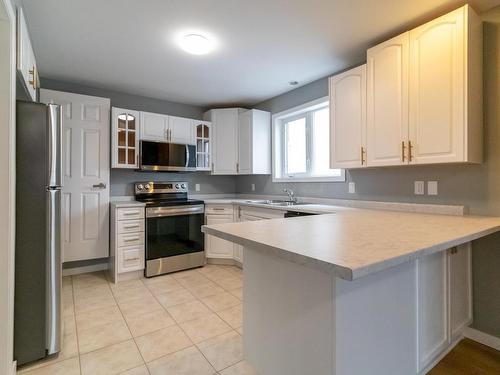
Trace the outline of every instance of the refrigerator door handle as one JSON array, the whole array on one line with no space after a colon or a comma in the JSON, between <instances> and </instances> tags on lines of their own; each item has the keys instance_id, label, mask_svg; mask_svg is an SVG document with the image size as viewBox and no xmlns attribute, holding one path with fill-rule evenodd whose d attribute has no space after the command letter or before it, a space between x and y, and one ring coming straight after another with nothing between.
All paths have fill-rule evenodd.
<instances>
[{"instance_id":1,"label":"refrigerator door handle","mask_svg":"<svg viewBox=\"0 0 500 375\"><path fill-rule=\"evenodd\" d=\"M62 172L62 117L60 105L52 104L48 104L47 119L47 130L48 143L47 147L48 169L47 184L49 187L60 186L62 185L62 180L61 176Z\"/></svg>"},{"instance_id":2,"label":"refrigerator door handle","mask_svg":"<svg viewBox=\"0 0 500 375\"><path fill-rule=\"evenodd\" d=\"M46 345L48 355L56 353L60 351L61 343L62 325L61 318L62 269L61 248L61 192L60 188L47 189L48 198L47 201L48 208L47 212L48 218L47 222L48 238L46 260L47 264L46 285Z\"/></svg>"}]
</instances>

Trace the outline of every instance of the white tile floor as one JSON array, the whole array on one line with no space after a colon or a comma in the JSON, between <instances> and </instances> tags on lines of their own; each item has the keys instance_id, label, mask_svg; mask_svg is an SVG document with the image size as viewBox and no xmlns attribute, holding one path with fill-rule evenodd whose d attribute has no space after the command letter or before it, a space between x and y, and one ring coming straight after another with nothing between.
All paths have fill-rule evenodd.
<instances>
[{"instance_id":1,"label":"white tile floor","mask_svg":"<svg viewBox=\"0 0 500 375\"><path fill-rule=\"evenodd\" d=\"M154 375L256 375L255 371L243 360L242 343L242 273L239 267L208 265L202 268L148 279L126 281L115 285L107 281L105 273L101 272L65 277L63 281L64 331L64 342L62 351L58 357L36 363L30 366L20 369L19 373L30 375L97 375L101 374Z\"/></svg>"}]
</instances>

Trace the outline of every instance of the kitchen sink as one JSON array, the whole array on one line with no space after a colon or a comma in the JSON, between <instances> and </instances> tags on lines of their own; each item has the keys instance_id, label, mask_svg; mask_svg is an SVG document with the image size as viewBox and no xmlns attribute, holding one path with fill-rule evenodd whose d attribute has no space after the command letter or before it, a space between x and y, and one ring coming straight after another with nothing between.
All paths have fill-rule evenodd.
<instances>
[{"instance_id":1,"label":"kitchen sink","mask_svg":"<svg viewBox=\"0 0 500 375\"><path fill-rule=\"evenodd\" d=\"M304 202L295 202L283 200L246 200L247 203L263 204L275 206L292 206L309 204L310 203Z\"/></svg>"}]
</instances>

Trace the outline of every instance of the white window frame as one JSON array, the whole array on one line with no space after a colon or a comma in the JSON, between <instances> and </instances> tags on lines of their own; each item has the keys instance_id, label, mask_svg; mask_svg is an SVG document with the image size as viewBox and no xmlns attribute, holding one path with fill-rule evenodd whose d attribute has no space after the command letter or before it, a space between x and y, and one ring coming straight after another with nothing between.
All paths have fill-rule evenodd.
<instances>
[{"instance_id":1,"label":"white window frame","mask_svg":"<svg viewBox=\"0 0 500 375\"><path fill-rule=\"evenodd\" d=\"M330 106L328 95L306 103L296 107L277 113L272 116L272 182L346 182L345 172L342 168L340 176L310 176L301 174L297 174L293 176L284 176L280 175L285 171L284 151L281 148L281 144L279 148L276 142L280 142L284 136L284 131L283 120L288 120L295 118L299 118L306 113L324 107L326 102ZM312 138L309 134L308 137L309 142L306 146L306 154L310 155L311 146L310 142ZM307 159L308 168L311 161Z\"/></svg>"}]
</instances>

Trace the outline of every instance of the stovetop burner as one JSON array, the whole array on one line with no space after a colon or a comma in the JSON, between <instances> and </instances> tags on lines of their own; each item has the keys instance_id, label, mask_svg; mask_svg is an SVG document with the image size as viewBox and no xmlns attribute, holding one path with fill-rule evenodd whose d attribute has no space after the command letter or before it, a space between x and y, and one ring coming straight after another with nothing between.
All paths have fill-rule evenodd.
<instances>
[{"instance_id":1,"label":"stovetop burner","mask_svg":"<svg viewBox=\"0 0 500 375\"><path fill-rule=\"evenodd\" d=\"M188 199L188 182L138 182L134 184L135 189L135 200L146 203L144 204L149 207L173 206L186 205L196 205L205 203L199 200Z\"/></svg>"}]
</instances>

